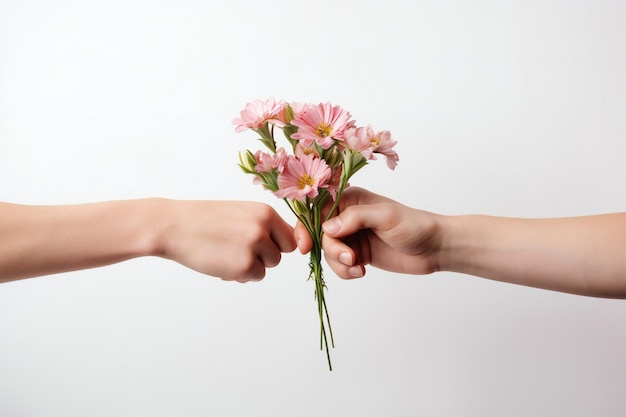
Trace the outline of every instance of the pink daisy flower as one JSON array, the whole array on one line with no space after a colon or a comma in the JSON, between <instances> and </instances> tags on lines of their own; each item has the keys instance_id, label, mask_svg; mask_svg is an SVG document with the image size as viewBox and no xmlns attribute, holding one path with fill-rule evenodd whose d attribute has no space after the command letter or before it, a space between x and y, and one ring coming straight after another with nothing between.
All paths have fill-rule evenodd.
<instances>
[{"instance_id":1,"label":"pink daisy flower","mask_svg":"<svg viewBox=\"0 0 626 417\"><path fill-rule=\"evenodd\" d=\"M319 188L328 188L328 182L331 176L331 170L323 159L318 158L311 154L305 155L300 158L292 157L288 157L285 164L283 172L278 176L278 183L279 189L274 193L277 197L297 200L306 201L306 197L315 198L319 193Z\"/></svg>"},{"instance_id":2,"label":"pink daisy flower","mask_svg":"<svg viewBox=\"0 0 626 417\"><path fill-rule=\"evenodd\" d=\"M283 123L283 126L289 125L293 119L299 116L302 112L304 108L304 104L297 102L289 102L291 103L284 102L281 111L276 115L276 119Z\"/></svg>"},{"instance_id":3,"label":"pink daisy flower","mask_svg":"<svg viewBox=\"0 0 626 417\"><path fill-rule=\"evenodd\" d=\"M298 102L290 102L289 104L292 110L294 118L298 117L302 114L305 109L305 104Z\"/></svg>"},{"instance_id":4,"label":"pink daisy flower","mask_svg":"<svg viewBox=\"0 0 626 417\"><path fill-rule=\"evenodd\" d=\"M284 148L278 148L276 154L266 153L259 150L255 153L255 158L258 164L255 166L255 170L260 173L265 173L274 170L281 172L283 171L285 162L287 156L286 152Z\"/></svg>"},{"instance_id":5,"label":"pink daisy flower","mask_svg":"<svg viewBox=\"0 0 626 417\"><path fill-rule=\"evenodd\" d=\"M398 153L392 149L398 142L391 139L391 133L385 130L374 134L371 137L371 141L373 148L374 153L378 153L383 154L386 158L386 162L388 167L393 170L397 165L399 158Z\"/></svg>"},{"instance_id":6,"label":"pink daisy flower","mask_svg":"<svg viewBox=\"0 0 626 417\"><path fill-rule=\"evenodd\" d=\"M304 141L305 146L309 146L314 142L321 146L322 148L327 149L333 144L334 140L343 140L345 130L355 124L351 117L350 113L338 106L333 106L329 103L321 104L315 105L310 105L304 108L300 114L292 120L291 124L298 127L298 132L292 135L292 138Z\"/></svg>"},{"instance_id":7,"label":"pink daisy flower","mask_svg":"<svg viewBox=\"0 0 626 417\"><path fill-rule=\"evenodd\" d=\"M305 145L303 141L298 141L294 150L294 152L295 156L299 157L310 154L320 157L319 151L318 150L314 144L315 143L312 143L308 146Z\"/></svg>"},{"instance_id":8,"label":"pink daisy flower","mask_svg":"<svg viewBox=\"0 0 626 417\"><path fill-rule=\"evenodd\" d=\"M283 101L276 102L275 98L269 98L268 100L264 101L258 99L252 102L246 104L245 108L240 113L241 117L233 119L232 123L236 125L235 132L241 132L250 129L260 129L268 122L280 128L284 127L285 123L281 119L282 111L285 104Z\"/></svg>"},{"instance_id":9,"label":"pink daisy flower","mask_svg":"<svg viewBox=\"0 0 626 417\"><path fill-rule=\"evenodd\" d=\"M373 132L370 128L360 127L356 128L352 127L345 131L345 143L348 148L360 153L368 160L375 159L373 153L374 149L372 144L371 135Z\"/></svg>"}]
</instances>

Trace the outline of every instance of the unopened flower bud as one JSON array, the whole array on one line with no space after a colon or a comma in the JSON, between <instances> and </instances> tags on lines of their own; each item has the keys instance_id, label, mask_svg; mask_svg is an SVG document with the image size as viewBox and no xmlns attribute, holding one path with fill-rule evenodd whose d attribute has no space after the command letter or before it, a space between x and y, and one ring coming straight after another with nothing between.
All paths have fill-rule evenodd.
<instances>
[{"instance_id":1,"label":"unopened flower bud","mask_svg":"<svg viewBox=\"0 0 626 417\"><path fill-rule=\"evenodd\" d=\"M248 150L239 152L240 167L244 172L249 173L256 174L256 168L257 162L255 156Z\"/></svg>"},{"instance_id":2,"label":"unopened flower bud","mask_svg":"<svg viewBox=\"0 0 626 417\"><path fill-rule=\"evenodd\" d=\"M326 162L331 168L335 168L339 166L343 161L343 152L339 151L336 145L329 147L329 149L325 150L323 154L323 158Z\"/></svg>"}]
</instances>

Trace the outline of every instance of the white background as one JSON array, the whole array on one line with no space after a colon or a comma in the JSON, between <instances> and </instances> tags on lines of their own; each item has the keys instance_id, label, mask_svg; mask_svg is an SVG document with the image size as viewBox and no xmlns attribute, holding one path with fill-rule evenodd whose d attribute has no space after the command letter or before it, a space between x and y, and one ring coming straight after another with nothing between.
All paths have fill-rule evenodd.
<instances>
[{"instance_id":1,"label":"white background","mask_svg":"<svg viewBox=\"0 0 626 417\"><path fill-rule=\"evenodd\" d=\"M292 222L282 202L256 186L236 167L238 150L258 147L252 134L234 134L231 121L249 100L268 97L307 102L331 101L348 109L360 123L392 131L401 160L394 173L380 160L360 172L352 182L419 208L447 214L479 213L528 217L566 216L626 210L626 3L619 1L314 1L310 2L150 0L74 1L0 0L0 200L32 204L60 204L154 196L190 199L243 199L267 201ZM329 309L335 330L334 371L330 373L319 349L312 284L306 281L307 259L294 251L260 283L241 285L201 275L164 259L143 258L108 267L0 285L0 415L4 417L108 416L623 416L626 405L626 308L624 301L587 298L495 282L459 274L443 273L423 277L405 276L369 269L365 279L344 282L327 271Z\"/></svg>"}]
</instances>

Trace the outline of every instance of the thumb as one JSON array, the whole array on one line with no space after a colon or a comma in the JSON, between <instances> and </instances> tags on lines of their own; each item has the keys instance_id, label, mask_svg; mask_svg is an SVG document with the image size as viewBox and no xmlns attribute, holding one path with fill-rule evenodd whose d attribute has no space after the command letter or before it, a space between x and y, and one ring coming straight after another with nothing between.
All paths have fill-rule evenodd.
<instances>
[{"instance_id":1,"label":"thumb","mask_svg":"<svg viewBox=\"0 0 626 417\"><path fill-rule=\"evenodd\" d=\"M345 237L353 234L363 229L379 229L384 218L383 213L380 209L379 205L369 205L351 206L347 208L339 215L328 220L322 225L324 233L332 237L339 238Z\"/></svg>"}]
</instances>

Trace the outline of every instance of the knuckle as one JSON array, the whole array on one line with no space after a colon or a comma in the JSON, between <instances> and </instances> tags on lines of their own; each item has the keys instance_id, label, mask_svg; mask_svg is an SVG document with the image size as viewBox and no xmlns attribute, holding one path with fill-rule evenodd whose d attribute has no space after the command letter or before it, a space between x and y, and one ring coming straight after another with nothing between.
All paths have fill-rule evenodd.
<instances>
[{"instance_id":1,"label":"knuckle","mask_svg":"<svg viewBox=\"0 0 626 417\"><path fill-rule=\"evenodd\" d=\"M262 203L256 203L255 208L254 206L254 211L259 219L263 222L267 222L271 221L274 217L275 212L273 208L270 206L266 204Z\"/></svg>"},{"instance_id":2,"label":"knuckle","mask_svg":"<svg viewBox=\"0 0 626 417\"><path fill-rule=\"evenodd\" d=\"M251 243L253 244L263 240L266 234L266 231L263 225L255 222L251 225L245 229L244 235L243 237L246 243Z\"/></svg>"},{"instance_id":3,"label":"knuckle","mask_svg":"<svg viewBox=\"0 0 626 417\"><path fill-rule=\"evenodd\" d=\"M245 256L240 259L238 271L237 276L238 274L239 279L250 280L258 280L262 279L265 275L265 269L262 265L258 258L250 254Z\"/></svg>"},{"instance_id":4,"label":"knuckle","mask_svg":"<svg viewBox=\"0 0 626 417\"><path fill-rule=\"evenodd\" d=\"M282 258L280 252L276 251L276 252L272 254L271 258L267 260L266 265L266 267L273 267L277 266L280 262Z\"/></svg>"}]
</instances>

